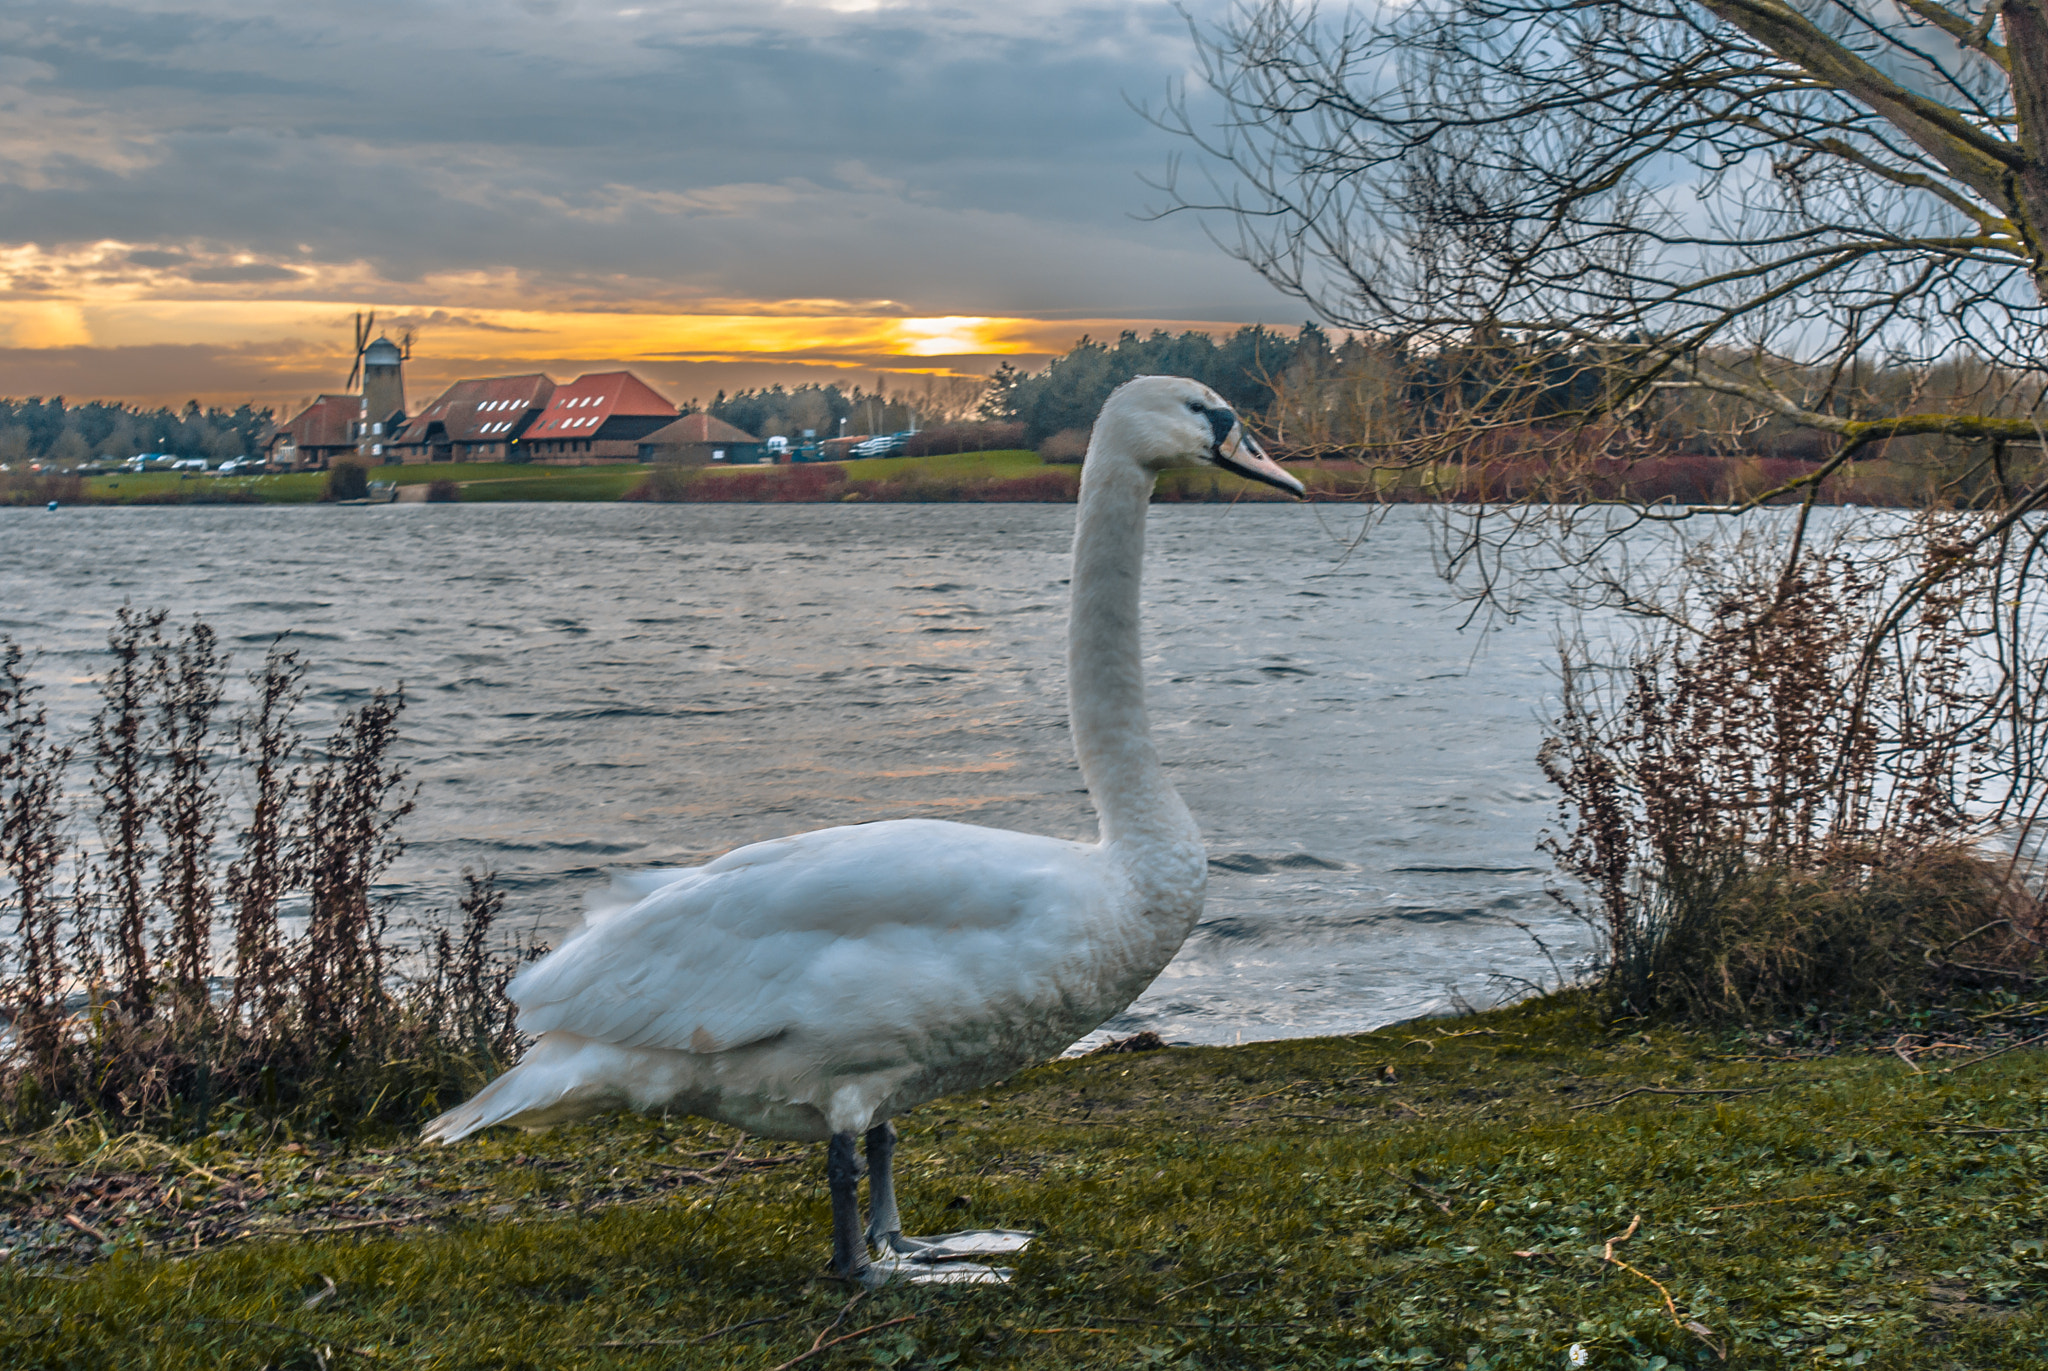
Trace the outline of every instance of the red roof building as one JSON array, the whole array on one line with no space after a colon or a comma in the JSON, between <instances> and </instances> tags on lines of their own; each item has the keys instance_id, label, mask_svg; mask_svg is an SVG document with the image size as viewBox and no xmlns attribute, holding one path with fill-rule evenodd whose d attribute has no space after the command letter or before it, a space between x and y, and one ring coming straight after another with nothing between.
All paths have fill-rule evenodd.
<instances>
[{"instance_id":1,"label":"red roof building","mask_svg":"<svg viewBox=\"0 0 2048 1371\"><path fill-rule=\"evenodd\" d=\"M520 448L535 462L570 465L640 461L639 440L673 422L678 416L675 406L629 372L587 374L555 390L537 419L525 431Z\"/></svg>"},{"instance_id":2,"label":"red roof building","mask_svg":"<svg viewBox=\"0 0 2048 1371\"><path fill-rule=\"evenodd\" d=\"M288 422L277 429L270 441L266 455L269 462L297 469L325 469L334 460L355 456L363 419L363 398L355 394L323 394Z\"/></svg>"},{"instance_id":3,"label":"red roof building","mask_svg":"<svg viewBox=\"0 0 2048 1371\"><path fill-rule=\"evenodd\" d=\"M517 457L522 436L558 392L550 377L539 373L457 381L409 421L388 447L404 463L502 461Z\"/></svg>"}]
</instances>

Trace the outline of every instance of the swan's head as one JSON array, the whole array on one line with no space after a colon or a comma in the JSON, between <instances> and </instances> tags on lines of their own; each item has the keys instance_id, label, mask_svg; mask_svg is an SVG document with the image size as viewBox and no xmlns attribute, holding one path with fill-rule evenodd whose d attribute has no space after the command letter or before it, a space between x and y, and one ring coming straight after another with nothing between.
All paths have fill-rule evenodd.
<instances>
[{"instance_id":1,"label":"swan's head","mask_svg":"<svg viewBox=\"0 0 2048 1371\"><path fill-rule=\"evenodd\" d=\"M1096 423L1088 461L1098 461L1098 453L1116 452L1152 472L1192 466L1212 466L1302 497L1305 488L1261 450L1227 402L1209 387L1182 377L1142 376L1122 385L1107 400Z\"/></svg>"}]
</instances>

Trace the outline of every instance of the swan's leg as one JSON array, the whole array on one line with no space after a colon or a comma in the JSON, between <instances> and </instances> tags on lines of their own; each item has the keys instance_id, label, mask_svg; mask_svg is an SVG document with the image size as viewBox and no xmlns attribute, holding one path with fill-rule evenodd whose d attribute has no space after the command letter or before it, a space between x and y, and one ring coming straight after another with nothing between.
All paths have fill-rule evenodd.
<instances>
[{"instance_id":1,"label":"swan's leg","mask_svg":"<svg viewBox=\"0 0 2048 1371\"><path fill-rule=\"evenodd\" d=\"M832 1206L833 1230L833 1271L842 1279L863 1284L879 1284L871 1275L871 1262L862 1230L858 1189L862 1166L855 1147L855 1135L851 1131L832 1134L828 1145L827 1174Z\"/></svg>"},{"instance_id":2,"label":"swan's leg","mask_svg":"<svg viewBox=\"0 0 2048 1371\"><path fill-rule=\"evenodd\" d=\"M885 1121L869 1129L864 1137L869 1184L869 1205L870 1219L866 1232L868 1242L878 1248L893 1251L904 1251L900 1216L893 1187L893 1157L897 1135L893 1125Z\"/></svg>"},{"instance_id":3,"label":"swan's leg","mask_svg":"<svg viewBox=\"0 0 2048 1371\"><path fill-rule=\"evenodd\" d=\"M973 1263L972 1258L1021 1251L1031 1240L1032 1234L1008 1230L967 1231L924 1238L904 1236L893 1186L893 1157L897 1133L886 1121L870 1129L865 1136L871 1217L866 1236L883 1254L875 1268L915 1283L940 1282L999 1283L1009 1280L1010 1271Z\"/></svg>"}]
</instances>

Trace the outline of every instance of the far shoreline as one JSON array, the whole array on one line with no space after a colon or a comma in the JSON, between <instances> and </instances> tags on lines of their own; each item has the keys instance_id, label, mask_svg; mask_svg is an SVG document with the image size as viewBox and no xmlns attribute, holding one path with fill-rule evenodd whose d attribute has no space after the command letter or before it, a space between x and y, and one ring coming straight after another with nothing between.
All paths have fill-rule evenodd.
<instances>
[{"instance_id":1,"label":"far shoreline","mask_svg":"<svg viewBox=\"0 0 2048 1371\"><path fill-rule=\"evenodd\" d=\"M630 463L583 466L496 463L381 466L367 471L383 499L336 501L329 498L329 472L313 471L230 477L170 472L21 477L0 488L0 507L515 503L1073 503L1078 494L1079 464L1046 461L1033 450L1004 450L915 458L882 458L833 463L720 467ZM1316 502L1396 504L1544 503L1549 474L1535 463L1480 466L1391 467L1324 459L1289 463ZM1808 464L1752 458L1673 456L1611 466L1574 479L1563 503L1616 502L1694 508L1734 505L1812 472ZM1946 503L1937 473L1924 467L1873 460L1831 475L1818 494L1818 504L1897 508L1927 507ZM1164 473L1154 497L1157 503L1292 502L1284 494L1211 468Z\"/></svg>"}]
</instances>

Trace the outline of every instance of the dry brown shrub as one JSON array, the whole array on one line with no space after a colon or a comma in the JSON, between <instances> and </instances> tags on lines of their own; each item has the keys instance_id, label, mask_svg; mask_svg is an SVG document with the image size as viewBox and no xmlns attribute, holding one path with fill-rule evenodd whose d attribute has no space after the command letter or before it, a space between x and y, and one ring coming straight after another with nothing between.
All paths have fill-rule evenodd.
<instances>
[{"instance_id":1,"label":"dry brown shrub","mask_svg":"<svg viewBox=\"0 0 2048 1371\"><path fill-rule=\"evenodd\" d=\"M1643 634L1618 672L1591 671L1583 644L1566 652L1563 713L1540 758L1560 794L1560 828L1545 845L1580 889L1567 900L1601 935L1601 983L1618 1008L1708 1018L1783 1017L1826 1006L1904 1006L1960 985L2013 984L2043 973L2043 908L2030 856L2043 796L2030 759L2043 743L2038 694L2000 665L2023 650L2000 618L1999 559L1971 549L1954 517L1927 515L1890 548L1844 543L1775 560L1761 541L1696 550L1684 571L1690 594Z\"/></svg>"},{"instance_id":2,"label":"dry brown shrub","mask_svg":"<svg viewBox=\"0 0 2048 1371\"><path fill-rule=\"evenodd\" d=\"M411 1123L484 1080L518 1045L504 986L520 954L500 954L489 935L503 905L488 876L466 872L457 938L443 930L417 955L401 948L374 887L403 846L398 827L413 803L397 754L403 691L375 691L311 751L293 716L304 695L297 655L275 647L254 674L231 735L218 724L228 706L228 660L204 622L166 636L164 614L122 609L111 633L101 703L85 747L100 852L71 854L65 797L74 748L52 740L20 647L0 637L0 929L0 1009L15 1031L0 1039L0 1124L34 1128L67 1111L173 1132L205 1131L225 1113L336 1134ZM280 916L287 901L308 901L305 931L288 937ZM223 872L221 834L231 795L244 797Z\"/></svg>"}]
</instances>

